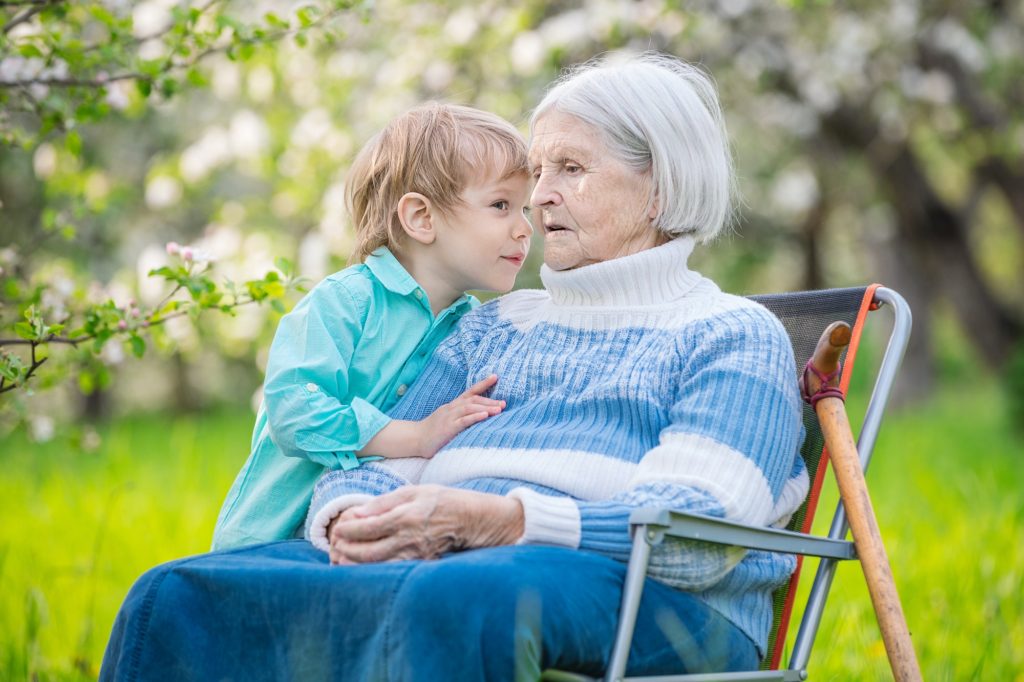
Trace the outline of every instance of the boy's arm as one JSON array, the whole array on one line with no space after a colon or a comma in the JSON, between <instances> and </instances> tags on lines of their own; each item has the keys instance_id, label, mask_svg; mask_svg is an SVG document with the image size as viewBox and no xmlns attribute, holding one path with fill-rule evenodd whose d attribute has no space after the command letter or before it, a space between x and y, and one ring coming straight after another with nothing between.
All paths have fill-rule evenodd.
<instances>
[{"instance_id":1,"label":"boy's arm","mask_svg":"<svg viewBox=\"0 0 1024 682\"><path fill-rule=\"evenodd\" d=\"M497 375L490 375L472 386L454 400L438 408L429 416L421 420L392 420L373 437L357 454L362 455L378 455L390 458L407 457L429 458L459 433L473 424L499 413L505 407L505 402L488 398L481 395L497 384Z\"/></svg>"},{"instance_id":2,"label":"boy's arm","mask_svg":"<svg viewBox=\"0 0 1024 682\"><path fill-rule=\"evenodd\" d=\"M349 392L348 372L365 319L365 297L347 285L344 280L329 279L314 288L293 310L281 319L270 350L264 386L264 402L271 439L285 455L305 458L329 468L336 468L354 460L354 453L364 446L391 420L366 400L359 398L345 399Z\"/></svg>"}]
</instances>

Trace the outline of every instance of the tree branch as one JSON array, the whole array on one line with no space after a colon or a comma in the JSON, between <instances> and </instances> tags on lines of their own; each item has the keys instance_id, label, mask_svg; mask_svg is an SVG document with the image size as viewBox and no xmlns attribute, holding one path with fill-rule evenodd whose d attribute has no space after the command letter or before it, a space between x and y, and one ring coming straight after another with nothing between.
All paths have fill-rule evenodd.
<instances>
[{"instance_id":1,"label":"tree branch","mask_svg":"<svg viewBox=\"0 0 1024 682\"><path fill-rule=\"evenodd\" d=\"M97 334L89 334L76 337L65 337L52 334L41 339L0 338L0 346L21 346L28 345L32 347L34 353L35 346L53 343L74 346L95 339ZM169 320L184 316L190 313L192 308L176 311L160 317L144 319L144 324L139 326L150 327L160 325ZM227 306L232 309L237 308L257 302L255 298L254 299L237 300ZM138 326L130 329L120 330L117 333L122 333L137 330Z\"/></svg>"},{"instance_id":2,"label":"tree branch","mask_svg":"<svg viewBox=\"0 0 1024 682\"><path fill-rule=\"evenodd\" d=\"M138 72L127 71L110 76L89 78L72 78L36 77L10 81L0 81L0 89L22 87L33 85L64 88L82 87L91 88L101 88L115 82L125 80L152 81L156 77ZM341 14L344 10L337 9L329 11L306 26L299 26L270 33L258 38L239 40L237 44L248 45L274 42L321 25ZM167 61L157 74L162 75L173 71L186 69L196 65L210 55L227 51L233 45L229 44L209 47L188 60L175 62L172 58Z\"/></svg>"},{"instance_id":3,"label":"tree branch","mask_svg":"<svg viewBox=\"0 0 1024 682\"><path fill-rule=\"evenodd\" d=\"M22 378L21 382L14 382L5 385L4 381L0 379L0 394L14 390L23 385L28 381L38 368L42 366L49 358L37 359L36 352L36 348L39 342L31 342L31 365Z\"/></svg>"},{"instance_id":4,"label":"tree branch","mask_svg":"<svg viewBox=\"0 0 1024 682\"><path fill-rule=\"evenodd\" d=\"M6 35L17 26L28 21L51 5L63 4L64 0L36 0L11 3L3 3L3 6L31 6L23 12L14 16L10 21L3 26L2 33Z\"/></svg>"}]
</instances>

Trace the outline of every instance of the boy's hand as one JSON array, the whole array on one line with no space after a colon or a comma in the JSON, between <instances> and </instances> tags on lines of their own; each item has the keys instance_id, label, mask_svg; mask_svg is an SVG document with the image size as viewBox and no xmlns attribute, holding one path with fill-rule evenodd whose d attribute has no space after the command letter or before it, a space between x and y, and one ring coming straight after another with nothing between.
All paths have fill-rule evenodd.
<instances>
[{"instance_id":1,"label":"boy's hand","mask_svg":"<svg viewBox=\"0 0 1024 682\"><path fill-rule=\"evenodd\" d=\"M482 395L497 383L498 375L491 375L468 389L456 399L440 407L429 416L420 421L392 420L367 443L357 454L361 456L377 455L389 458L416 457L429 458L459 433L471 425L501 412L506 402L489 398Z\"/></svg>"},{"instance_id":2,"label":"boy's hand","mask_svg":"<svg viewBox=\"0 0 1024 682\"><path fill-rule=\"evenodd\" d=\"M457 398L449 403L440 407L429 416L417 423L418 439L417 456L427 458L431 457L454 437L473 424L500 413L505 406L505 401L492 399L481 395L493 387L498 381L497 375L491 375L472 386Z\"/></svg>"}]
</instances>

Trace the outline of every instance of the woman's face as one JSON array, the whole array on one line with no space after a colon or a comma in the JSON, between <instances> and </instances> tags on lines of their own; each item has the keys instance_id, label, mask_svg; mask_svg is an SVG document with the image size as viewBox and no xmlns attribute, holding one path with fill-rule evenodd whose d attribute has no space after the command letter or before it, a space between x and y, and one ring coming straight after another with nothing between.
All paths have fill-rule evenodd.
<instances>
[{"instance_id":1,"label":"woman's face","mask_svg":"<svg viewBox=\"0 0 1024 682\"><path fill-rule=\"evenodd\" d=\"M600 133L590 125L573 116L555 110L542 115L534 124L529 156L530 164L536 182L531 199L534 210L534 224L544 234L544 261L553 271L568 270L629 255L663 243L668 240L651 225L657 211L656 205L648 206L651 182L649 173L638 173L616 158L607 148Z\"/></svg>"}]
</instances>

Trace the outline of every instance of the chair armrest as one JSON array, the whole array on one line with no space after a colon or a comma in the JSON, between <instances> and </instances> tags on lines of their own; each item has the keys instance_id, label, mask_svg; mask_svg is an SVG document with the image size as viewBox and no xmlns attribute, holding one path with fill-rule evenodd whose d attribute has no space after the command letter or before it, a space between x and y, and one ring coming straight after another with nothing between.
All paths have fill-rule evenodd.
<instances>
[{"instance_id":1,"label":"chair armrest","mask_svg":"<svg viewBox=\"0 0 1024 682\"><path fill-rule=\"evenodd\" d=\"M807 555L844 560L857 558L853 542L810 535L792 531L759 526L753 526L702 515L662 508L638 508L630 516L630 526L640 526L648 541L654 544L660 542L663 536L682 538L743 547L751 549Z\"/></svg>"}]
</instances>

